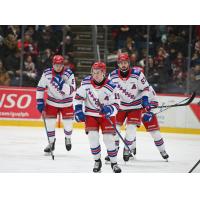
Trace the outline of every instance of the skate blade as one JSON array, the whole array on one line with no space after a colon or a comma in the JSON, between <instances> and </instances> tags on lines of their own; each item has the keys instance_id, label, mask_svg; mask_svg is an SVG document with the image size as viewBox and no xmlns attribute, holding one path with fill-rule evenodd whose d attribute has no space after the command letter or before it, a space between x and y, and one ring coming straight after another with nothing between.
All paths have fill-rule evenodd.
<instances>
[{"instance_id":1,"label":"skate blade","mask_svg":"<svg viewBox=\"0 0 200 200\"><path fill-rule=\"evenodd\" d=\"M101 170L97 172L92 172L95 173L101 173L102 171Z\"/></svg>"},{"instance_id":2,"label":"skate blade","mask_svg":"<svg viewBox=\"0 0 200 200\"><path fill-rule=\"evenodd\" d=\"M166 162L169 162L168 159L165 159Z\"/></svg>"},{"instance_id":3,"label":"skate blade","mask_svg":"<svg viewBox=\"0 0 200 200\"><path fill-rule=\"evenodd\" d=\"M135 157L130 157L129 160L135 160Z\"/></svg>"}]
</instances>

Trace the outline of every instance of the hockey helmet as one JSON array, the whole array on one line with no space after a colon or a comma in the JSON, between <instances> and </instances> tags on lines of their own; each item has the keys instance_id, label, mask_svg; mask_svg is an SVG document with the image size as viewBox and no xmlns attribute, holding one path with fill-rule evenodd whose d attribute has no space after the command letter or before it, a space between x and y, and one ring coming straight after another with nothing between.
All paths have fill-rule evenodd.
<instances>
[{"instance_id":1,"label":"hockey helmet","mask_svg":"<svg viewBox=\"0 0 200 200\"><path fill-rule=\"evenodd\" d=\"M53 64L63 64L64 63L64 59L63 56L59 55L55 55L53 58Z\"/></svg>"},{"instance_id":2,"label":"hockey helmet","mask_svg":"<svg viewBox=\"0 0 200 200\"><path fill-rule=\"evenodd\" d=\"M105 73L106 73L106 64L103 62L95 62L92 66L92 70L96 69L100 69L101 70Z\"/></svg>"},{"instance_id":3,"label":"hockey helmet","mask_svg":"<svg viewBox=\"0 0 200 200\"><path fill-rule=\"evenodd\" d=\"M127 53L123 53L119 54L117 61L119 62L124 61L130 62L128 61L130 61L129 56Z\"/></svg>"}]
</instances>

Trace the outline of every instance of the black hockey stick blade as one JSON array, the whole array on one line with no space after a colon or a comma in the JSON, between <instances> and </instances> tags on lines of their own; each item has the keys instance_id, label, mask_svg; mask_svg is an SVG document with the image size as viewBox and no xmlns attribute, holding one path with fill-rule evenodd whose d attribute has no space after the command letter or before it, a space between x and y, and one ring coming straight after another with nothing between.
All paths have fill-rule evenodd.
<instances>
[{"instance_id":1,"label":"black hockey stick blade","mask_svg":"<svg viewBox=\"0 0 200 200\"><path fill-rule=\"evenodd\" d=\"M196 91L195 93L194 91L190 97L185 99L182 101L180 102L186 101L184 100L188 100L184 103L178 103L170 105L166 105L156 107L158 108L168 108L172 107L185 106L189 105L194 99L196 95Z\"/></svg>"},{"instance_id":2,"label":"black hockey stick blade","mask_svg":"<svg viewBox=\"0 0 200 200\"><path fill-rule=\"evenodd\" d=\"M192 173L195 168L199 165L200 161L200 159L192 168L188 173Z\"/></svg>"}]
</instances>

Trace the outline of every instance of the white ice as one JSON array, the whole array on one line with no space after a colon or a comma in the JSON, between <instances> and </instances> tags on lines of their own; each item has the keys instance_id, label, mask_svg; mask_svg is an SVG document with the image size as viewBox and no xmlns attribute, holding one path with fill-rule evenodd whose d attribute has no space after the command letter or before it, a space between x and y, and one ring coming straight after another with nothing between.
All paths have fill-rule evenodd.
<instances>
[{"instance_id":1,"label":"white ice","mask_svg":"<svg viewBox=\"0 0 200 200\"><path fill-rule=\"evenodd\" d=\"M54 153L55 155L55 160L53 161L50 156L45 156L43 152L44 147L47 145L47 138L44 128L16 127L0 127L0 172L43 172L41 173L50 172L63 173L67 172L72 173L91 173L94 163L89 147L88 139L83 129L74 129L72 140L73 147L71 151L66 151L64 143L64 134L62 129L56 129L56 144ZM143 132L138 132L137 137L137 155L135 159L125 163L122 158L122 152L123 146L121 141L120 144L120 150L118 156L118 162L124 173L145 172L158 173L173 172L178 173L176 172L184 173L188 172L200 158L200 135L163 133L166 149L170 157L168 162L163 160L154 144L150 134ZM106 154L105 147L102 141L102 137L101 136L102 158L103 163L102 172L107 173L111 173L112 171L110 165L104 163L104 158ZM194 172L200 172L200 166L198 166Z\"/></svg>"}]
</instances>

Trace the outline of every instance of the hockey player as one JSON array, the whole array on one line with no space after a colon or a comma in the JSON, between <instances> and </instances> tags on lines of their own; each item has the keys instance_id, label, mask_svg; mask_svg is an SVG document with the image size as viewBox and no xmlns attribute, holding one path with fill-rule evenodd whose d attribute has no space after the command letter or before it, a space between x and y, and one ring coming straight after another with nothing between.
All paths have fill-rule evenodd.
<instances>
[{"instance_id":1,"label":"hockey player","mask_svg":"<svg viewBox=\"0 0 200 200\"><path fill-rule=\"evenodd\" d=\"M37 109L46 117L47 131L48 136L51 144L47 146L44 150L44 152L49 153L50 151L55 149L55 140L56 142L55 133L55 127L57 115L61 113L63 121L65 138L65 144L67 151L70 151L72 147L71 140L72 129L74 114L73 105L73 101L75 90L75 80L74 75L70 69L64 69L64 58L60 55L55 55L53 58L53 68L48 68L44 71L40 80L37 87L36 97L37 101ZM44 96L45 88L47 88L47 98L45 103Z\"/></svg>"},{"instance_id":2,"label":"hockey player","mask_svg":"<svg viewBox=\"0 0 200 200\"><path fill-rule=\"evenodd\" d=\"M164 144L164 141L160 132L160 130L157 117L153 112L146 112L143 108L143 111L142 111L144 114L142 118L141 119L143 124L144 124L146 131L150 133L153 139L155 144L159 151L162 157L167 160L169 156L166 152ZM150 86L149 89L149 100L151 108L156 108L158 105L158 100L155 92L152 86ZM135 139L132 146L133 152L135 155L136 153L136 141ZM133 68L142 72L144 72L144 69L138 66L134 66Z\"/></svg>"},{"instance_id":3,"label":"hockey player","mask_svg":"<svg viewBox=\"0 0 200 200\"><path fill-rule=\"evenodd\" d=\"M141 113L142 115L141 109L144 108L148 111L151 109L149 101L149 85L143 73L130 67L130 62L128 54L123 53L118 56L118 64L119 68L110 73L110 77L111 81L115 83L119 89L120 101L120 108L117 114L116 118L117 128L119 132L121 127L124 123L126 119L126 130L125 141L131 150L131 148L133 143L136 139L136 131L137 127L141 122ZM130 154L127 147L124 145L123 156L124 161L129 161ZM116 145L118 149L119 141L120 140L116 139ZM140 94L141 98L137 98ZM108 156L104 159L108 160Z\"/></svg>"},{"instance_id":4,"label":"hockey player","mask_svg":"<svg viewBox=\"0 0 200 200\"><path fill-rule=\"evenodd\" d=\"M114 140L115 131L113 127L107 119L108 117L115 125L115 116L118 110L119 106L119 94L117 89L115 85L111 81L106 78L106 65L102 62L95 62L92 66L91 73L92 74L83 79L80 88L78 88L75 98L75 119L79 122L85 122L85 126L86 132L88 136L91 152L95 161L93 172L100 172L102 167L101 156L101 146L99 140L99 129L101 129L103 136L103 140L105 144L107 151L109 157L111 161L111 167L114 173L120 173L121 170L117 163L117 153L115 145L115 138ZM83 112L83 105L84 104L85 109Z\"/></svg>"},{"instance_id":5,"label":"hockey player","mask_svg":"<svg viewBox=\"0 0 200 200\"><path fill-rule=\"evenodd\" d=\"M153 139L155 144L159 151L162 157L167 160L169 156L166 152L164 144L164 141L160 132L160 130L157 117L153 112L145 112L143 109L144 114L142 118L142 122L144 125L146 129L146 131L150 133ZM152 87L153 86L150 86L149 93L149 97L151 108L155 108L158 106L158 102L155 91L154 90ZM136 149L136 141L135 141L132 148L135 149Z\"/></svg>"}]
</instances>

